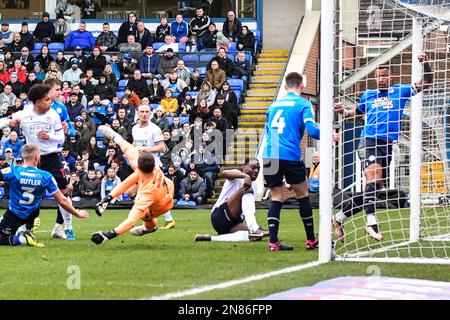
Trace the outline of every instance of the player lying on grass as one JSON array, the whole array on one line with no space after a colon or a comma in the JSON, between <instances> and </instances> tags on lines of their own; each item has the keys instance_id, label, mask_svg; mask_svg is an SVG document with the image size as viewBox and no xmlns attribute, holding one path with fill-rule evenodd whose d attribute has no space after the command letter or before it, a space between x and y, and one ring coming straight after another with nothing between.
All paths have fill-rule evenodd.
<instances>
[{"instance_id":1,"label":"player lying on grass","mask_svg":"<svg viewBox=\"0 0 450 320\"><path fill-rule=\"evenodd\" d=\"M236 170L227 170L223 171L223 175L226 179L219 197L212 209L211 216L212 227L217 231L218 236L204 235L195 235L195 241L239 242L254 241L260 241L263 237L268 235L268 232L259 227L255 215L255 195L257 191L257 185L255 181L257 179L260 169L260 165L257 159L251 159L245 163L242 171ZM245 217L247 225L243 223Z\"/></svg>"},{"instance_id":2,"label":"player lying on grass","mask_svg":"<svg viewBox=\"0 0 450 320\"><path fill-rule=\"evenodd\" d=\"M37 145L29 143L23 146L22 151L22 157L24 161L22 166L13 165L0 171L0 180L8 182L10 187L10 198L8 207L0 222L0 245L14 245L26 244L37 247L44 247L43 243L37 241L32 232L35 219L38 218L41 201L47 190L51 194L52 194L58 203L66 210L73 215L79 218L88 218L89 214L83 210L76 210L69 201L58 188L55 180L49 172L37 169L40 159L40 152ZM27 226L26 231L22 234L16 235L16 231L24 224Z\"/></svg>"},{"instance_id":3,"label":"player lying on grass","mask_svg":"<svg viewBox=\"0 0 450 320\"><path fill-rule=\"evenodd\" d=\"M137 194L132 208L127 218L118 227L106 232L99 231L92 234L91 240L97 245L114 238L128 231L135 235L142 235L147 233L151 233L157 230L157 217L172 209L173 205L174 186L172 181L165 177L161 169L155 165L155 159L151 152L144 150L139 151L133 146L118 135L115 140L128 160L137 159L137 166L135 172L122 182L115 187L108 196L101 200L97 205L96 213L101 216L104 211L111 200L123 194L131 187L138 184ZM139 219L143 220L143 225L136 227L135 226Z\"/></svg>"},{"instance_id":4,"label":"player lying on grass","mask_svg":"<svg viewBox=\"0 0 450 320\"><path fill-rule=\"evenodd\" d=\"M390 66L380 66L375 72L375 79L378 89L365 91L361 97L357 108L352 110L345 109L343 103L336 103L334 108L337 113L343 114L344 118L352 118L365 115L365 124L361 136L359 148L364 150L364 171L366 184L363 194L357 194L340 212L333 216L332 221L335 230L340 241L345 242L345 235L343 225L347 218L359 212L364 208L367 217L366 226L366 233L375 240L379 241L383 239L375 213L376 209L377 191L383 188L392 156L392 147L398 141L401 128L401 123L404 109L411 97L421 92L433 83L433 72L426 53L422 53L417 57L424 67L423 78L414 84L396 84L391 86Z\"/></svg>"}]
</instances>

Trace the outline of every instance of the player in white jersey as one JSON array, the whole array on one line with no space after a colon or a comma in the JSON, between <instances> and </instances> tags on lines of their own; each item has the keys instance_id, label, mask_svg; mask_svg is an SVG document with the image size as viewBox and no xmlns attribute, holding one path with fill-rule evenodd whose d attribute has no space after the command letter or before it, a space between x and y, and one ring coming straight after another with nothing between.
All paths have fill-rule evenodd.
<instances>
[{"instance_id":1,"label":"player in white jersey","mask_svg":"<svg viewBox=\"0 0 450 320\"><path fill-rule=\"evenodd\" d=\"M166 147L161 130L158 126L150 121L151 113L150 105L141 105L138 109L138 115L139 123L135 125L132 129L133 145L139 150L146 150L153 153L155 160L155 165L162 166L159 155L159 153L163 153L166 151ZM169 211L164 214L165 220L165 225L160 229L169 229L174 228L176 224L172 217L171 212Z\"/></svg>"},{"instance_id":2,"label":"player in white jersey","mask_svg":"<svg viewBox=\"0 0 450 320\"><path fill-rule=\"evenodd\" d=\"M61 154L62 146L65 140L64 128L59 115L54 109L50 108L43 104L36 105L36 97L47 93L51 101L57 93L54 89L44 85L36 85L31 88L29 93L30 107L24 110L14 113L10 125L20 125L27 142L37 144L39 147L41 155L41 160L39 168L52 174L57 182L59 189L66 195L70 191L71 187L65 174L63 159ZM71 216L66 210L61 207L57 218L57 222L52 234L53 237L74 240L75 238L71 225L71 217L67 219L65 216ZM70 221L66 226L66 231L64 231L62 225L66 220Z\"/></svg>"},{"instance_id":3,"label":"player in white jersey","mask_svg":"<svg viewBox=\"0 0 450 320\"><path fill-rule=\"evenodd\" d=\"M204 235L195 235L195 241L237 242L260 241L264 236L268 236L268 231L261 228L256 221L255 196L257 192L257 185L256 180L260 170L260 165L257 159L250 159L246 163L242 171L236 170L227 170L223 171L223 175L226 179L219 197L212 209L211 216L212 227L217 231L218 236ZM245 217L246 225L244 222Z\"/></svg>"}]
</instances>

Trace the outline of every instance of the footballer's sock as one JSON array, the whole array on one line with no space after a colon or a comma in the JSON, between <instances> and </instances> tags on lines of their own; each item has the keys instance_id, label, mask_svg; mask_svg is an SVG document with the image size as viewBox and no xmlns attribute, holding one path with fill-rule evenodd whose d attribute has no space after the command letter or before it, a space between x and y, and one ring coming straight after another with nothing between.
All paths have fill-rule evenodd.
<instances>
[{"instance_id":1,"label":"footballer's sock","mask_svg":"<svg viewBox=\"0 0 450 320\"><path fill-rule=\"evenodd\" d=\"M61 227L64 222L64 220L62 214L60 210L60 206L58 206L57 213L57 215L55 227L57 227L57 225L61 225Z\"/></svg>"},{"instance_id":2,"label":"footballer's sock","mask_svg":"<svg viewBox=\"0 0 450 320\"><path fill-rule=\"evenodd\" d=\"M314 225L313 216L313 212L310 201L309 196L298 200L299 206L299 210L301 218L303 222L307 238L307 240L310 240L311 242L315 242Z\"/></svg>"},{"instance_id":3,"label":"footballer's sock","mask_svg":"<svg viewBox=\"0 0 450 320\"><path fill-rule=\"evenodd\" d=\"M376 207L376 183L372 182L371 183L367 183L364 192L364 207L366 214L370 215L375 213Z\"/></svg>"},{"instance_id":4,"label":"footballer's sock","mask_svg":"<svg viewBox=\"0 0 450 320\"><path fill-rule=\"evenodd\" d=\"M346 219L353 215L357 214L358 212L362 211L364 200L363 193L357 193L349 200L346 203L343 207L342 211L338 212L335 217L337 222L342 223L344 223Z\"/></svg>"},{"instance_id":5,"label":"footballer's sock","mask_svg":"<svg viewBox=\"0 0 450 320\"><path fill-rule=\"evenodd\" d=\"M220 242L249 242L249 236L247 231L237 231L237 232L215 236L211 236L211 241Z\"/></svg>"},{"instance_id":6,"label":"footballer's sock","mask_svg":"<svg viewBox=\"0 0 450 320\"><path fill-rule=\"evenodd\" d=\"M242 207L242 211L244 215L247 226L250 231L255 231L260 228L259 227L258 222L257 224L255 213L256 213L255 202L255 197L253 193L247 193L243 195L241 207Z\"/></svg>"},{"instance_id":7,"label":"footballer's sock","mask_svg":"<svg viewBox=\"0 0 450 320\"><path fill-rule=\"evenodd\" d=\"M376 215L374 214L367 214L367 226L378 226L378 222L376 218Z\"/></svg>"},{"instance_id":8,"label":"footballer's sock","mask_svg":"<svg viewBox=\"0 0 450 320\"><path fill-rule=\"evenodd\" d=\"M267 217L268 223L270 242L273 243L277 243L278 241L278 233L280 218L280 214L282 206L282 202L278 201L272 201L268 212L268 219Z\"/></svg>"},{"instance_id":9,"label":"footballer's sock","mask_svg":"<svg viewBox=\"0 0 450 320\"><path fill-rule=\"evenodd\" d=\"M66 231L68 229L72 229L72 215L60 205L59 204L59 209L62 215L64 222ZM67 196L68 201L71 203L72 203L71 198Z\"/></svg>"},{"instance_id":10,"label":"footballer's sock","mask_svg":"<svg viewBox=\"0 0 450 320\"><path fill-rule=\"evenodd\" d=\"M164 214L165 221L168 222L172 221L173 219L172 214L171 216L171 212L170 210Z\"/></svg>"}]
</instances>

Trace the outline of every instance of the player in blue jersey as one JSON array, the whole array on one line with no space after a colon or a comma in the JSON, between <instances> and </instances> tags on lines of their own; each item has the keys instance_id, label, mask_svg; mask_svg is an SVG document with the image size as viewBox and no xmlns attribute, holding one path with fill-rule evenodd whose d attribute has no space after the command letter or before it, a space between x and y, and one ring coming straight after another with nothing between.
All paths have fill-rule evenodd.
<instances>
[{"instance_id":1,"label":"player in blue jersey","mask_svg":"<svg viewBox=\"0 0 450 320\"><path fill-rule=\"evenodd\" d=\"M287 250L293 250L292 246L279 242L278 233L281 209L283 203L284 177L298 198L300 215L303 221L307 237L306 249L313 250L318 247L318 241L315 236L314 229L312 208L309 200L307 176L301 153L300 145L305 129L312 138L320 139L320 131L316 124L311 103L300 96L303 88L302 77L299 73L294 72L287 75L285 79L287 94L273 103L269 108L267 114L267 122L265 126L266 144L263 153L263 168L265 187L270 188L272 201L268 213L269 239L269 247L272 251ZM334 139L338 141L338 135L334 134Z\"/></svg>"},{"instance_id":2,"label":"player in blue jersey","mask_svg":"<svg viewBox=\"0 0 450 320\"><path fill-rule=\"evenodd\" d=\"M24 162L23 166L14 165L0 170L0 180L8 182L10 189L10 198L8 208L0 221L0 245L14 245L26 244L37 247L43 247L44 245L36 240L30 229L34 221L39 215L39 210L43 196L48 192L54 196L58 203L62 206L69 212L79 218L88 218L89 216L87 212L83 210L79 211L74 208L71 203L62 193L58 188L55 180L49 172L37 169L40 158L39 146L30 143L23 146L22 151L22 155ZM27 229L23 234L15 235L18 228L24 224L27 225Z\"/></svg>"},{"instance_id":3,"label":"player in blue jersey","mask_svg":"<svg viewBox=\"0 0 450 320\"><path fill-rule=\"evenodd\" d=\"M362 133L359 147L363 152L363 162L366 186L363 193L355 195L332 220L334 228L340 241L345 242L345 236L343 225L346 219L364 209L367 215L366 232L369 236L378 241L383 239L375 214L376 206L377 191L384 187L388 167L391 161L392 147L398 139L401 129L401 123L404 109L411 97L421 92L433 83L433 72L426 54L422 53L417 57L424 67L424 73L423 78L414 84L399 84L391 85L390 66L379 66L375 72L375 79L378 89L365 91L361 97L357 108L352 110L345 109L342 103L336 103L334 108L337 113L343 114L344 118L352 118L365 115L365 123Z\"/></svg>"}]
</instances>

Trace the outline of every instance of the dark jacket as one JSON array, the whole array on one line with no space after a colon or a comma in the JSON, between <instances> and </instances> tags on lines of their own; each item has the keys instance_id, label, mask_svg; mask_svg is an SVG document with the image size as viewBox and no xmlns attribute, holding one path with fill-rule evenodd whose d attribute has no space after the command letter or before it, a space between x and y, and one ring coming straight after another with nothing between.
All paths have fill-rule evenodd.
<instances>
[{"instance_id":1,"label":"dark jacket","mask_svg":"<svg viewBox=\"0 0 450 320\"><path fill-rule=\"evenodd\" d=\"M150 101L150 103L159 103L161 100L165 95L164 89L162 85L160 83L158 86L156 90L156 93L152 84L151 83L148 87L148 97Z\"/></svg>"},{"instance_id":2,"label":"dark jacket","mask_svg":"<svg viewBox=\"0 0 450 320\"><path fill-rule=\"evenodd\" d=\"M229 29L229 21L230 20L226 19L223 24L222 33L228 38L232 37L235 42L242 29L242 24L240 20L236 18L235 17L233 27L231 32L227 29Z\"/></svg>"},{"instance_id":3,"label":"dark jacket","mask_svg":"<svg viewBox=\"0 0 450 320\"><path fill-rule=\"evenodd\" d=\"M203 38L203 42L204 48L216 48L217 36L218 31L210 32L208 29L203 35L202 40Z\"/></svg>"},{"instance_id":4,"label":"dark jacket","mask_svg":"<svg viewBox=\"0 0 450 320\"><path fill-rule=\"evenodd\" d=\"M156 112L154 116L151 120L151 122L159 126L161 130L161 131L168 130L169 128L169 124L167 119L164 114L161 118L158 119L156 116Z\"/></svg>"},{"instance_id":5,"label":"dark jacket","mask_svg":"<svg viewBox=\"0 0 450 320\"><path fill-rule=\"evenodd\" d=\"M81 195L83 198L92 199L99 199L100 197L101 186L101 182L99 179L95 178L93 180L89 180L86 174L82 181L81 186ZM94 195L86 195L87 190L88 191L92 191Z\"/></svg>"},{"instance_id":6,"label":"dark jacket","mask_svg":"<svg viewBox=\"0 0 450 320\"><path fill-rule=\"evenodd\" d=\"M194 18L193 17L189 23L190 36L191 35L198 37L196 38L201 38L203 34L207 31L209 26L211 22L210 18L208 16L204 16L200 18L196 16ZM195 25L199 29L195 30L193 29Z\"/></svg>"},{"instance_id":7,"label":"dark jacket","mask_svg":"<svg viewBox=\"0 0 450 320\"><path fill-rule=\"evenodd\" d=\"M34 37L41 40L45 38L50 38L55 32L55 28L53 23L49 21L47 22L42 21L37 24L35 29L33 33Z\"/></svg>"},{"instance_id":8,"label":"dark jacket","mask_svg":"<svg viewBox=\"0 0 450 320\"><path fill-rule=\"evenodd\" d=\"M135 92L139 97L141 99L144 97L148 96L148 87L145 79L143 78L142 78L139 80L135 80L134 78L130 78L127 84L127 88L131 89L130 90Z\"/></svg>"},{"instance_id":9,"label":"dark jacket","mask_svg":"<svg viewBox=\"0 0 450 320\"><path fill-rule=\"evenodd\" d=\"M199 175L196 180L192 181L189 177L184 178L181 183L181 195L182 199L186 194L192 195L191 200L195 199L199 197L203 197L205 192L204 181Z\"/></svg>"},{"instance_id":10,"label":"dark jacket","mask_svg":"<svg viewBox=\"0 0 450 320\"><path fill-rule=\"evenodd\" d=\"M249 31L247 34L247 35L244 36L241 34L240 33L237 39L237 48L240 50L254 52L255 50L254 45L255 47L255 42L256 40L254 35L253 32ZM243 46L244 47L240 48L239 44L240 46L241 43Z\"/></svg>"},{"instance_id":11,"label":"dark jacket","mask_svg":"<svg viewBox=\"0 0 450 320\"><path fill-rule=\"evenodd\" d=\"M88 82L87 80L86 85L82 85L81 82L79 83L80 89L85 94L88 101L88 102L92 100L94 95L95 89L94 85L89 81Z\"/></svg>"},{"instance_id":12,"label":"dark jacket","mask_svg":"<svg viewBox=\"0 0 450 320\"><path fill-rule=\"evenodd\" d=\"M32 70L33 72L35 59L30 53L26 59L22 55L17 58L21 61L22 65L26 67L28 73L30 73Z\"/></svg>"},{"instance_id":13,"label":"dark jacket","mask_svg":"<svg viewBox=\"0 0 450 320\"><path fill-rule=\"evenodd\" d=\"M137 29L136 30L135 38L137 42L141 44L141 48L144 49L145 49L147 45L152 45L153 43L153 38L150 32L147 28L144 28L144 32L142 36L141 35Z\"/></svg>"},{"instance_id":14,"label":"dark jacket","mask_svg":"<svg viewBox=\"0 0 450 320\"><path fill-rule=\"evenodd\" d=\"M54 59L50 54L49 52L45 57L41 54L39 54L37 55L35 60L39 62L42 68L43 68L46 72L51 61L55 60Z\"/></svg>"},{"instance_id":15,"label":"dark jacket","mask_svg":"<svg viewBox=\"0 0 450 320\"><path fill-rule=\"evenodd\" d=\"M137 26L137 22L133 23L135 24L129 24L131 23L127 20L128 21L123 22L118 31L118 44L127 42L127 36L130 34L136 35Z\"/></svg>"},{"instance_id":16,"label":"dark jacket","mask_svg":"<svg viewBox=\"0 0 450 320\"><path fill-rule=\"evenodd\" d=\"M226 57L223 59L222 59L218 56L212 59L216 59L219 63L219 68L225 71L226 76L229 77L231 76L233 68L233 62L230 58ZM207 69L208 70L212 69L211 68L211 60L208 64Z\"/></svg>"},{"instance_id":17,"label":"dark jacket","mask_svg":"<svg viewBox=\"0 0 450 320\"><path fill-rule=\"evenodd\" d=\"M235 61L233 64L233 68L232 75L234 75L240 78L243 76L247 76L248 77L251 75L252 67L249 61L247 60L246 60L242 62L238 61Z\"/></svg>"},{"instance_id":18,"label":"dark jacket","mask_svg":"<svg viewBox=\"0 0 450 320\"><path fill-rule=\"evenodd\" d=\"M111 49L116 48L118 39L114 32L110 31L108 33L102 32L96 39L96 45L105 46L109 49Z\"/></svg>"},{"instance_id":19,"label":"dark jacket","mask_svg":"<svg viewBox=\"0 0 450 320\"><path fill-rule=\"evenodd\" d=\"M190 82L188 86L189 87L189 91L199 91L201 88L202 84L204 80L200 77L198 79L194 79L192 76L190 79Z\"/></svg>"},{"instance_id":20,"label":"dark jacket","mask_svg":"<svg viewBox=\"0 0 450 320\"><path fill-rule=\"evenodd\" d=\"M96 94L100 95L100 99L102 100L107 99L111 101L112 99L115 95L115 87L110 85L106 83L104 84L103 84L100 83L95 86L94 92L95 96Z\"/></svg>"},{"instance_id":21,"label":"dark jacket","mask_svg":"<svg viewBox=\"0 0 450 320\"><path fill-rule=\"evenodd\" d=\"M30 51L31 52L34 48L34 40L33 36L30 32L24 33L20 32L21 39L20 42L23 47L27 47Z\"/></svg>"},{"instance_id":22,"label":"dark jacket","mask_svg":"<svg viewBox=\"0 0 450 320\"><path fill-rule=\"evenodd\" d=\"M75 122L75 118L80 115L84 107L82 106L80 102L77 102L74 106L69 100L69 102L65 104L70 120L70 121Z\"/></svg>"},{"instance_id":23,"label":"dark jacket","mask_svg":"<svg viewBox=\"0 0 450 320\"><path fill-rule=\"evenodd\" d=\"M143 73L152 73L153 75L157 74L157 71L160 58L157 54L152 54L154 55L149 56L146 54L142 54L139 58L138 62L138 66L139 70Z\"/></svg>"},{"instance_id":24,"label":"dark jacket","mask_svg":"<svg viewBox=\"0 0 450 320\"><path fill-rule=\"evenodd\" d=\"M88 69L92 69L93 71L93 75L96 79L97 78L102 74L106 64L106 58L102 55L100 53L100 55L96 57L93 54L87 58L86 63L86 70Z\"/></svg>"},{"instance_id":25,"label":"dark jacket","mask_svg":"<svg viewBox=\"0 0 450 320\"><path fill-rule=\"evenodd\" d=\"M164 42L165 37L166 35L170 35L170 25L165 26L159 25L156 29L154 42Z\"/></svg>"}]
</instances>

